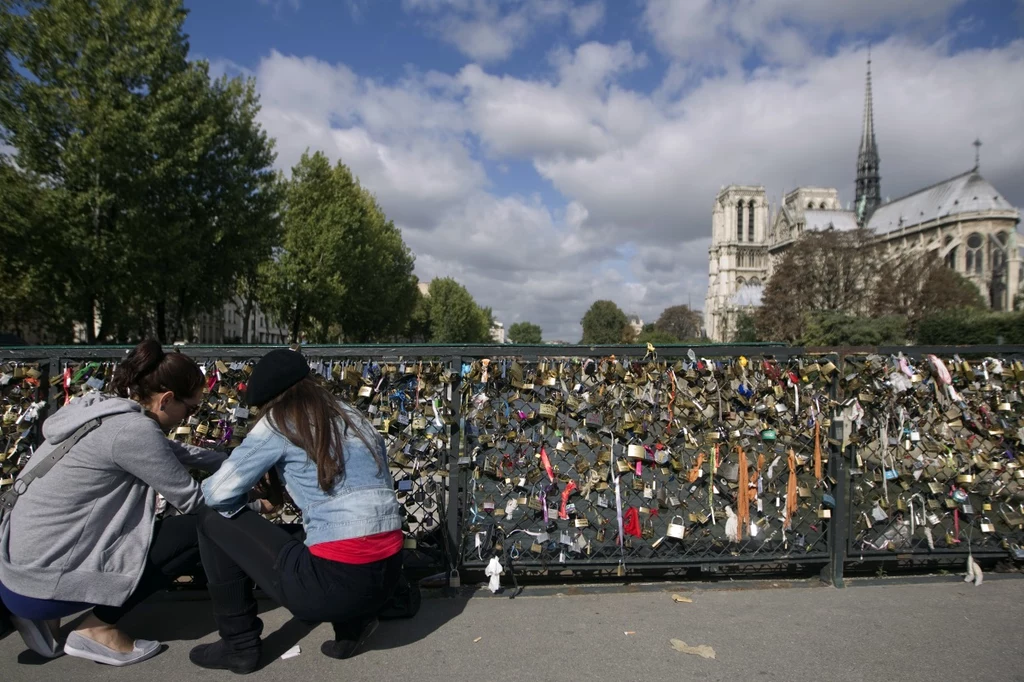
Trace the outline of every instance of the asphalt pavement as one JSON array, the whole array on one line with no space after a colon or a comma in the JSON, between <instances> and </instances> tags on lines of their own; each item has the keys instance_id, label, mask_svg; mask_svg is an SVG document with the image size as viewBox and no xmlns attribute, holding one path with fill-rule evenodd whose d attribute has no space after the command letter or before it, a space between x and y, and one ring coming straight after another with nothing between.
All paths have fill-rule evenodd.
<instances>
[{"instance_id":1,"label":"asphalt pavement","mask_svg":"<svg viewBox=\"0 0 1024 682\"><path fill-rule=\"evenodd\" d=\"M673 680L773 681L1006 680L1024 682L1024 577L992 575L978 588L955 576L915 579L848 580L846 589L827 588L816 581L528 588L515 599L482 591L457 597L427 597L416 619L383 622L363 653L346 661L329 660L320 653L320 643L332 634L326 624L309 631L272 603L264 602L266 665L248 679L299 682L318 680L435 682L518 682L586 680L644 681ZM141 606L122 623L125 630L136 636L164 641L168 648L153 660L118 670L68 657L43 662L25 650L17 633L0 641L0 679L93 682L147 678L169 682L240 679L229 673L200 670L188 662L189 648L216 639L208 600L163 597ZM674 650L671 639L714 648L714 660ZM298 643L300 655L283 661L279 656ZM674 593L693 601L673 601Z\"/></svg>"}]
</instances>

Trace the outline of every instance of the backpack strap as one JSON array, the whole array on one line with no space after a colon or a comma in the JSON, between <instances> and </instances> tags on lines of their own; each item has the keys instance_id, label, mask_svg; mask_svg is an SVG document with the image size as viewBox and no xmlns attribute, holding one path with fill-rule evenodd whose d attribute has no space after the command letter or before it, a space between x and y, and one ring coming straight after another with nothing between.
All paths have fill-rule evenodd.
<instances>
[{"instance_id":1,"label":"backpack strap","mask_svg":"<svg viewBox=\"0 0 1024 682\"><path fill-rule=\"evenodd\" d=\"M99 426L102 420L97 418L84 424L58 446L37 465L17 478L11 488L0 496L0 514L9 513L14 507L17 500L26 490L33 481L44 476L56 463L62 459L73 446L87 434Z\"/></svg>"}]
</instances>

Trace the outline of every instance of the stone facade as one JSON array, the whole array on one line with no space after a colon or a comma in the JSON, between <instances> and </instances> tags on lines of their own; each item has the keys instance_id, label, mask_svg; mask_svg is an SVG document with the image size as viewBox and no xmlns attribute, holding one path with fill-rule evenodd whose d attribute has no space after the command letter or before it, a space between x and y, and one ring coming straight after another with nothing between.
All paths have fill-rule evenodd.
<instances>
[{"instance_id":1,"label":"stone facade","mask_svg":"<svg viewBox=\"0 0 1024 682\"><path fill-rule=\"evenodd\" d=\"M709 285L705 301L704 316L705 332L709 338L719 340L731 338L739 312L751 305L750 300L759 300L759 291L769 272L768 254L769 220L770 210L764 187L731 185L721 190L714 203L712 215L712 244L709 250Z\"/></svg>"},{"instance_id":2,"label":"stone facade","mask_svg":"<svg viewBox=\"0 0 1024 682\"><path fill-rule=\"evenodd\" d=\"M869 60L861 145L858 152L855 210L843 210L836 188L800 187L784 195L773 214L763 187L730 185L717 195L712 214L712 242L709 252L709 279L704 315L706 336L713 341L731 341L739 314L760 306L760 292L788 247L809 230L856 230L861 224L873 233L883 260L907 253L935 253L976 286L993 310L1013 310L1024 280L1024 263L1016 230L1021 213L981 176L978 165L968 171L895 200L880 204L878 149L875 141Z\"/></svg>"}]
</instances>

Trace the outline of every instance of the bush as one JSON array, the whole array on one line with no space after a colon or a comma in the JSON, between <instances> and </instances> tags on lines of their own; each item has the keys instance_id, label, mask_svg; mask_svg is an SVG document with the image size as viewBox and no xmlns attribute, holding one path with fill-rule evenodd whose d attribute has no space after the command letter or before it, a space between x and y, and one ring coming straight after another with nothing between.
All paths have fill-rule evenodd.
<instances>
[{"instance_id":1,"label":"bush","mask_svg":"<svg viewBox=\"0 0 1024 682\"><path fill-rule=\"evenodd\" d=\"M924 318L919 322L916 343L923 345L1023 344L1024 342L1024 312L995 312L970 309L958 309L935 313Z\"/></svg>"},{"instance_id":2,"label":"bush","mask_svg":"<svg viewBox=\"0 0 1024 682\"><path fill-rule=\"evenodd\" d=\"M908 321L904 316L892 315L875 318L862 318L835 312L818 312L808 314L805 319L805 330L801 345L810 346L858 346L901 345L907 342Z\"/></svg>"}]
</instances>

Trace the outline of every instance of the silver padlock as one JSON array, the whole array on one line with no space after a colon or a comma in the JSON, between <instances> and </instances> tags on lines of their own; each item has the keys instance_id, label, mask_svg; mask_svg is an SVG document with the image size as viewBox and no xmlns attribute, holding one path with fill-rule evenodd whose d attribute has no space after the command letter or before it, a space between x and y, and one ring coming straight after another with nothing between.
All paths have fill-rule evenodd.
<instances>
[{"instance_id":1,"label":"silver padlock","mask_svg":"<svg viewBox=\"0 0 1024 682\"><path fill-rule=\"evenodd\" d=\"M457 569L453 569L449 574L449 578L448 582L450 587L457 588L461 586L461 582L459 573Z\"/></svg>"}]
</instances>

